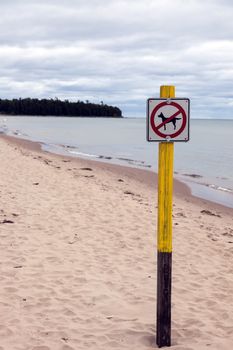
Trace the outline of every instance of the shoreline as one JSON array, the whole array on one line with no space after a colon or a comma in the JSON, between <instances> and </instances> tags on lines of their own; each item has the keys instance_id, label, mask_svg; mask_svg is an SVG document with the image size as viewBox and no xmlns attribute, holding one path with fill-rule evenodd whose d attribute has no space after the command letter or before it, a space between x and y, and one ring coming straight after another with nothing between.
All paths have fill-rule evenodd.
<instances>
[{"instance_id":1,"label":"shoreline","mask_svg":"<svg viewBox=\"0 0 233 350\"><path fill-rule=\"evenodd\" d=\"M82 127L86 128L86 123L81 123L81 127L80 132L71 133L69 137L64 136L59 131L64 122L58 123L58 135L54 135L53 130L52 119L47 118L45 123L48 128L48 133L44 134L43 128L44 121L28 123L27 118L22 120L22 124L14 118L15 121L7 123L8 132L5 130L9 136L24 138L34 141L41 142L43 150L53 153L58 154L97 161L101 161L113 164L127 166L157 172L157 162L158 154L152 154L152 148L142 142L142 135L138 138L141 140L140 147L130 146L128 151L120 146L115 147L115 140L113 143L109 142L109 147L106 148L107 136L106 141L102 140L98 140L99 130L99 123L94 124L89 131L95 134L87 146L84 135L81 131ZM211 160L211 156L206 162L206 151L208 154L208 144L205 152L201 152L201 158L199 159L198 152L190 142L191 151L189 156L186 152L186 147L182 152L178 150L174 160L174 178L188 186L191 190L192 195L201 199L210 201L233 209L233 183L231 167L231 155L225 154L228 160L222 164L223 160L220 151L216 153L222 166L213 168L214 161ZM127 129L130 125L141 132L143 125L135 122L126 124ZM111 128L107 122L106 127L107 132L115 125L111 123ZM122 142L127 144L127 139L123 138ZM194 125L197 132L199 126ZM75 122L74 126L77 127L79 124ZM109 131L105 134L109 135Z\"/></svg>"},{"instance_id":2,"label":"shoreline","mask_svg":"<svg viewBox=\"0 0 233 350\"><path fill-rule=\"evenodd\" d=\"M41 142L33 141L15 137L4 134L0 134L0 138L1 138L17 146L22 147L28 150L35 151L46 155L50 155L58 159L66 158L73 162L81 163L84 166L94 166L98 169L109 172L112 172L120 176L122 174L137 181L157 190L157 173L151 170L147 169L142 169L131 166L127 166L119 164L108 163L100 160L86 159L80 157L76 157L54 153L47 151L42 149L43 143ZM174 177L173 184L173 196L178 196L182 198L186 199L194 204L201 205L207 205L214 210L218 210L223 211L228 214L233 214L233 208L224 205L192 194L192 185L189 186L185 181L179 180Z\"/></svg>"}]
</instances>

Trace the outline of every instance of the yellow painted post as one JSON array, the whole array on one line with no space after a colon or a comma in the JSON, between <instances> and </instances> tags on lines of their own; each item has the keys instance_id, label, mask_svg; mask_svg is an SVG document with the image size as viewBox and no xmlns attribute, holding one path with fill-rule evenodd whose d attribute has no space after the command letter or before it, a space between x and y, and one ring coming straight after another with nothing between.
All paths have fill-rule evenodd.
<instances>
[{"instance_id":1,"label":"yellow painted post","mask_svg":"<svg viewBox=\"0 0 233 350\"><path fill-rule=\"evenodd\" d=\"M173 181L174 142L159 142L159 149L158 174L158 211L157 234L157 248L158 252L157 271L157 325L156 342L159 347L167 346L171 346L171 285L172 263L172 203ZM175 86L160 86L160 98L175 98Z\"/></svg>"}]
</instances>

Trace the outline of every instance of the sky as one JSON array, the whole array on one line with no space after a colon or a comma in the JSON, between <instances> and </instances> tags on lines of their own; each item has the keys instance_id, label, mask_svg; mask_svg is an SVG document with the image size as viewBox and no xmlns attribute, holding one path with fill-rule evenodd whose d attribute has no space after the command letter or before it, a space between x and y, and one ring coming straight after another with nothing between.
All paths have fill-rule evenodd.
<instances>
[{"instance_id":1,"label":"sky","mask_svg":"<svg viewBox=\"0 0 233 350\"><path fill-rule=\"evenodd\" d=\"M0 98L52 98L67 99L73 101L81 100L118 106L125 117L144 117L146 113L146 102L148 98L159 97L159 85L176 85L176 97L186 97L191 99L191 118L233 118L233 0L74 0L0 0Z\"/></svg>"}]
</instances>

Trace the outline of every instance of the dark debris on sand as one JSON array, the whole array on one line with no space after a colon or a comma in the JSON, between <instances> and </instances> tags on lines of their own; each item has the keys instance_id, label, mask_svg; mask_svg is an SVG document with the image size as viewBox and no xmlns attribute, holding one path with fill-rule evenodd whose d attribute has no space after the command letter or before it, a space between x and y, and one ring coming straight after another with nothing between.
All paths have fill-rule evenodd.
<instances>
[{"instance_id":1,"label":"dark debris on sand","mask_svg":"<svg viewBox=\"0 0 233 350\"><path fill-rule=\"evenodd\" d=\"M200 213L212 216L215 216L220 218L221 216L222 215L216 214L208 210L201 210Z\"/></svg>"}]
</instances>

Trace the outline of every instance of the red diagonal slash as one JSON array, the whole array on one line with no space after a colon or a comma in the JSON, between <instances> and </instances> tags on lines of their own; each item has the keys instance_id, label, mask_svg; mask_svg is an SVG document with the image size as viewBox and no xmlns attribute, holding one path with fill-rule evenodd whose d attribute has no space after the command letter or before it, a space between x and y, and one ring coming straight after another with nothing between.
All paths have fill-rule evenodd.
<instances>
[{"instance_id":1,"label":"red diagonal slash","mask_svg":"<svg viewBox=\"0 0 233 350\"><path fill-rule=\"evenodd\" d=\"M166 119L167 120L163 122L156 127L157 129L157 130L161 128L163 126L168 123L178 115L182 112L180 111L178 111L175 113L170 117Z\"/></svg>"}]
</instances>

